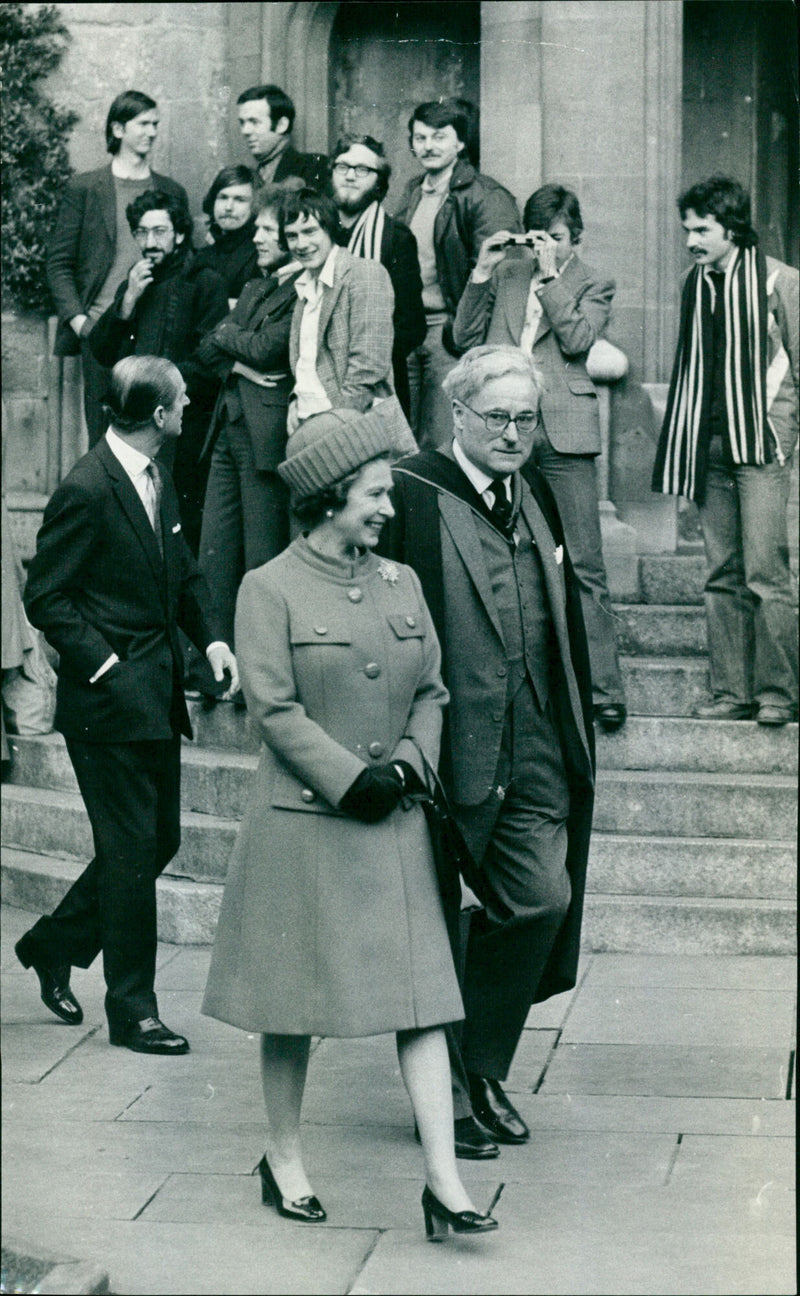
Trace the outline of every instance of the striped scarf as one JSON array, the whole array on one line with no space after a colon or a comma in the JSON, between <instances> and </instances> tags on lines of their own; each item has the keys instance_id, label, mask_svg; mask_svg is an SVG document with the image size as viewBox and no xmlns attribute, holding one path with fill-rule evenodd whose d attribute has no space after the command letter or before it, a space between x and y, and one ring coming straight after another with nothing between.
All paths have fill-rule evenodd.
<instances>
[{"instance_id":1,"label":"striped scarf","mask_svg":"<svg viewBox=\"0 0 800 1296\"><path fill-rule=\"evenodd\" d=\"M697 266L690 272L683 290L678 345L653 475L652 490L701 500L704 494L708 420L711 399L714 287L708 268ZM725 333L724 385L731 458L736 465L762 465L773 460L772 448L767 437L767 301L765 257L754 247L738 248L725 270L723 289Z\"/></svg>"},{"instance_id":2,"label":"striped scarf","mask_svg":"<svg viewBox=\"0 0 800 1296\"><path fill-rule=\"evenodd\" d=\"M353 256L376 261L380 260L381 245L385 226L385 212L382 204L376 201L364 210L352 228L348 244L348 250Z\"/></svg>"}]
</instances>

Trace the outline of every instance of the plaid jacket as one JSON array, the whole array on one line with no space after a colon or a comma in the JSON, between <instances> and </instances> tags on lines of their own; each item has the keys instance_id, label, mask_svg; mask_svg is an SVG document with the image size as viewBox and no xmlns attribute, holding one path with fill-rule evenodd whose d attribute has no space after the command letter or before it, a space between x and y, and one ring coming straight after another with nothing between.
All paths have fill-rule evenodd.
<instances>
[{"instance_id":1,"label":"plaid jacket","mask_svg":"<svg viewBox=\"0 0 800 1296\"><path fill-rule=\"evenodd\" d=\"M333 288L323 287L323 300L319 323L316 367L318 375L333 408L350 408L366 411L376 398L393 394L392 364L394 295L389 275L381 263L355 258L341 247L336 254ZM290 337L290 367L295 373L299 349L299 334L304 302L299 298L293 314Z\"/></svg>"},{"instance_id":2,"label":"plaid jacket","mask_svg":"<svg viewBox=\"0 0 800 1296\"><path fill-rule=\"evenodd\" d=\"M615 283L573 256L560 275L540 290L542 313L531 356L544 377L545 389L540 402L545 431L554 449L563 454L599 454L601 447L597 392L586 370L586 356L593 343L604 334L610 315ZM484 343L519 346L524 323L534 261L503 261L489 281L479 284L468 282L460 301L453 328L454 341L461 350Z\"/></svg>"}]
</instances>

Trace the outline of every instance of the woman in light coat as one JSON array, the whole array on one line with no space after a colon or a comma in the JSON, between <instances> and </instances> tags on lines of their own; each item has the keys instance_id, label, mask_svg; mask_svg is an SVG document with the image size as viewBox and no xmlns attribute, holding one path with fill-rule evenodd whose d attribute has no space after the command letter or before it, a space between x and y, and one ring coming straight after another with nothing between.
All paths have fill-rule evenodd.
<instances>
[{"instance_id":1,"label":"woman in light coat","mask_svg":"<svg viewBox=\"0 0 800 1296\"><path fill-rule=\"evenodd\" d=\"M236 613L237 656L249 712L263 739L259 769L229 869L203 1012L262 1035L261 1065L268 1124L267 1150L260 1164L262 1198L288 1217L319 1222L326 1217L302 1165L299 1126L311 1035L349 1037L396 1031L401 1071L413 1105L425 1158L424 1211L428 1236L493 1229L497 1222L475 1210L457 1174L449 1066L442 1024L463 1017L423 810L407 795L421 788L422 754L436 766L446 691L441 681L439 644L415 573L372 554L384 523L392 514L390 453L409 448L396 400L364 413L343 409L311 417L289 441L289 457L278 469L293 491L297 516L310 527L277 558L244 576Z\"/></svg>"}]
</instances>

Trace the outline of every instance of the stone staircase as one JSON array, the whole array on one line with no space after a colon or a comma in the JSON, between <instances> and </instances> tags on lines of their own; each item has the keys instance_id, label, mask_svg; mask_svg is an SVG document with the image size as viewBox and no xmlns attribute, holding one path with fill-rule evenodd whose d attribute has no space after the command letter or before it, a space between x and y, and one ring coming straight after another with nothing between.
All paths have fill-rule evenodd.
<instances>
[{"instance_id":1,"label":"stone staircase","mask_svg":"<svg viewBox=\"0 0 800 1296\"><path fill-rule=\"evenodd\" d=\"M795 868L797 724L771 731L750 722L704 722L690 718L691 709L708 694L704 615L701 600L703 558L691 553L640 558L641 602L616 605L630 717L621 733L598 736L598 784L584 933L587 946L596 951L777 954L793 951L796 944ZM183 761L183 844L159 885L159 924L163 940L204 944L212 939L228 860L257 757L244 715L223 704L207 713L193 703L196 742L185 746ZM14 758L3 790L2 857L4 902L36 911L51 909L92 852L90 830L62 739L53 735L10 738Z\"/></svg>"}]
</instances>

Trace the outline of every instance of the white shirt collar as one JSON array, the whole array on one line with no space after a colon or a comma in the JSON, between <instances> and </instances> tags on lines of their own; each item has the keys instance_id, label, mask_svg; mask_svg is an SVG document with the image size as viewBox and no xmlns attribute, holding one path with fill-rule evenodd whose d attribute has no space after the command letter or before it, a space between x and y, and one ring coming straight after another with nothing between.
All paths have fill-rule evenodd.
<instances>
[{"instance_id":1,"label":"white shirt collar","mask_svg":"<svg viewBox=\"0 0 800 1296\"><path fill-rule=\"evenodd\" d=\"M121 464L130 478L134 479L146 470L153 460L132 446L116 433L110 426L105 434L106 440L112 452Z\"/></svg>"},{"instance_id":2,"label":"white shirt collar","mask_svg":"<svg viewBox=\"0 0 800 1296\"><path fill-rule=\"evenodd\" d=\"M494 479L471 462L465 454L457 439L454 439L452 447L454 458L478 493L482 496L491 488ZM508 493L508 479L507 475L504 479Z\"/></svg>"},{"instance_id":3,"label":"white shirt collar","mask_svg":"<svg viewBox=\"0 0 800 1296\"><path fill-rule=\"evenodd\" d=\"M299 295L308 301L311 296L317 296L321 291L321 286L333 287L336 256L339 251L338 246L334 244L316 280L307 269L297 279L295 286Z\"/></svg>"}]
</instances>

